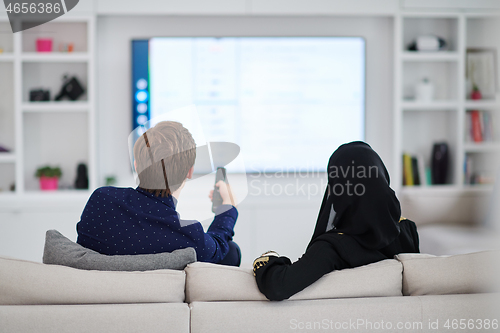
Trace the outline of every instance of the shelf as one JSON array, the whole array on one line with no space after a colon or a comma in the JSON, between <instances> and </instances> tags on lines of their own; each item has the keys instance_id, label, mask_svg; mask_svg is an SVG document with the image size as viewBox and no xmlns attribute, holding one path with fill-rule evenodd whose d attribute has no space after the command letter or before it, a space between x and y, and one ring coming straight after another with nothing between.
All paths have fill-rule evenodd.
<instances>
[{"instance_id":1,"label":"shelf","mask_svg":"<svg viewBox=\"0 0 500 333\"><path fill-rule=\"evenodd\" d=\"M0 163L14 163L16 159L16 157L14 153L10 153L0 152Z\"/></svg>"},{"instance_id":2,"label":"shelf","mask_svg":"<svg viewBox=\"0 0 500 333\"><path fill-rule=\"evenodd\" d=\"M403 101L401 104L401 108L404 110L417 110L415 111L422 110L450 110L450 111L458 109L458 103L453 101L439 100L430 102L408 101Z\"/></svg>"},{"instance_id":3,"label":"shelf","mask_svg":"<svg viewBox=\"0 0 500 333\"><path fill-rule=\"evenodd\" d=\"M457 13L449 12L442 12L438 11L434 12L430 11L406 11L401 13L402 17L406 18L421 19L455 19L459 18Z\"/></svg>"},{"instance_id":4,"label":"shelf","mask_svg":"<svg viewBox=\"0 0 500 333\"><path fill-rule=\"evenodd\" d=\"M55 52L42 53L32 52L26 52L21 55L21 60L25 62L84 62L89 60L89 55L85 52L73 52L69 53ZM12 53L0 53L0 62L9 62L14 61L15 57Z\"/></svg>"},{"instance_id":5,"label":"shelf","mask_svg":"<svg viewBox=\"0 0 500 333\"><path fill-rule=\"evenodd\" d=\"M23 112L87 112L89 109L89 103L86 101L78 101L72 102L68 101L54 102L31 102L22 104L22 108Z\"/></svg>"},{"instance_id":6,"label":"shelf","mask_svg":"<svg viewBox=\"0 0 500 333\"><path fill-rule=\"evenodd\" d=\"M61 189L59 190L50 191L32 190L28 190L24 192L26 198L33 199L39 199L44 200L54 198L64 198L68 200L75 199L88 199L92 192L89 190L83 189L85 190L67 189Z\"/></svg>"},{"instance_id":7,"label":"shelf","mask_svg":"<svg viewBox=\"0 0 500 333\"><path fill-rule=\"evenodd\" d=\"M69 53L55 52L40 53L34 52L26 52L21 55L21 60L25 62L84 62L89 60L89 54L85 52L73 52Z\"/></svg>"},{"instance_id":8,"label":"shelf","mask_svg":"<svg viewBox=\"0 0 500 333\"><path fill-rule=\"evenodd\" d=\"M500 108L500 104L498 101L494 100L467 100L465 103L465 108L468 109L493 109Z\"/></svg>"},{"instance_id":9,"label":"shelf","mask_svg":"<svg viewBox=\"0 0 500 333\"><path fill-rule=\"evenodd\" d=\"M406 186L402 186L401 191L402 194L418 194L422 195L437 194L441 195L445 194L456 193L463 188L457 185L451 184L446 184L444 185L424 185Z\"/></svg>"},{"instance_id":10,"label":"shelf","mask_svg":"<svg viewBox=\"0 0 500 333\"><path fill-rule=\"evenodd\" d=\"M461 190L467 193L479 193L479 194L487 192L492 192L494 188L494 185L492 184L476 184L472 185L463 185Z\"/></svg>"},{"instance_id":11,"label":"shelf","mask_svg":"<svg viewBox=\"0 0 500 333\"><path fill-rule=\"evenodd\" d=\"M21 95L23 100L23 104L34 104L29 102L30 90L42 88L50 91L51 101L55 103L54 98L59 93L64 82L64 76L76 77L84 89L84 94L76 101L87 101L89 97L87 93L89 74L89 68L92 66L87 62L76 61L74 62L33 62L22 62L22 86ZM23 105L20 105L21 109Z\"/></svg>"},{"instance_id":12,"label":"shelf","mask_svg":"<svg viewBox=\"0 0 500 333\"><path fill-rule=\"evenodd\" d=\"M4 191L0 192L0 209L4 211L32 210L37 211L41 209L44 211L51 209L58 211L79 207L83 208L85 204L88 200L92 192L89 190L58 190L54 191L26 191L21 194L9 191Z\"/></svg>"},{"instance_id":13,"label":"shelf","mask_svg":"<svg viewBox=\"0 0 500 333\"><path fill-rule=\"evenodd\" d=\"M492 184L462 185L457 185L451 184L449 185L444 185L404 186L401 189L401 193L404 194L419 195L426 196L430 195L431 196L435 195L440 196L455 196L465 194L483 194L484 192L488 192L492 190Z\"/></svg>"},{"instance_id":14,"label":"shelf","mask_svg":"<svg viewBox=\"0 0 500 333\"><path fill-rule=\"evenodd\" d=\"M10 62L14 60L14 55L11 53L0 53L0 62Z\"/></svg>"},{"instance_id":15,"label":"shelf","mask_svg":"<svg viewBox=\"0 0 500 333\"><path fill-rule=\"evenodd\" d=\"M402 60L407 61L459 61L459 54L456 52L445 51L429 52L404 51L401 56Z\"/></svg>"},{"instance_id":16,"label":"shelf","mask_svg":"<svg viewBox=\"0 0 500 333\"><path fill-rule=\"evenodd\" d=\"M459 62L451 61L401 61L402 67L402 82L401 100L406 100L411 101L417 95L416 90L416 85L424 79L428 79L435 87L433 101L453 101L458 102L461 95L458 85L459 83Z\"/></svg>"},{"instance_id":17,"label":"shelf","mask_svg":"<svg viewBox=\"0 0 500 333\"><path fill-rule=\"evenodd\" d=\"M500 151L500 144L496 143L486 142L488 143L471 143L469 142L464 144L464 148L465 152L496 152Z\"/></svg>"}]
</instances>

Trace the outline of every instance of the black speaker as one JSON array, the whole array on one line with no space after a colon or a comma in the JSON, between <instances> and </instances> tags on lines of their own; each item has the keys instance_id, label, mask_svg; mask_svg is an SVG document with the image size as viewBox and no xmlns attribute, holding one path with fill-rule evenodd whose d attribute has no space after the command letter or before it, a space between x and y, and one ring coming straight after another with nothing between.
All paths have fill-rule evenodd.
<instances>
[{"instance_id":1,"label":"black speaker","mask_svg":"<svg viewBox=\"0 0 500 333\"><path fill-rule=\"evenodd\" d=\"M78 189L88 189L89 185L88 175L87 171L87 167L84 163L80 163L77 168L77 177L75 181L75 188Z\"/></svg>"},{"instance_id":2,"label":"black speaker","mask_svg":"<svg viewBox=\"0 0 500 333\"><path fill-rule=\"evenodd\" d=\"M448 144L443 142L444 143L435 143L433 147L432 155L431 160L431 168L432 184L446 184L448 176L449 156L449 151Z\"/></svg>"},{"instance_id":3,"label":"black speaker","mask_svg":"<svg viewBox=\"0 0 500 333\"><path fill-rule=\"evenodd\" d=\"M56 102L61 100L65 97L73 101L77 100L84 92L84 89L76 77L74 77L68 78L68 76L64 76L64 83L59 93L55 98Z\"/></svg>"}]
</instances>

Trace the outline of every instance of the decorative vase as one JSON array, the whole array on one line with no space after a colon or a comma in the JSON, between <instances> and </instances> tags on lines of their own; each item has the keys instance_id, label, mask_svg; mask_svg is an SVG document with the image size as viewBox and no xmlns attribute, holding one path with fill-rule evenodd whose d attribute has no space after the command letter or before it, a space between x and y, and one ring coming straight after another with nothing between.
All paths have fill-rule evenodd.
<instances>
[{"instance_id":1,"label":"decorative vase","mask_svg":"<svg viewBox=\"0 0 500 333\"><path fill-rule=\"evenodd\" d=\"M58 177L49 177L41 176L39 182L40 180L40 189L43 191L48 191L57 190L58 188Z\"/></svg>"},{"instance_id":2,"label":"decorative vase","mask_svg":"<svg viewBox=\"0 0 500 333\"><path fill-rule=\"evenodd\" d=\"M52 39L50 38L38 38L36 41L36 48L37 52L52 52Z\"/></svg>"},{"instance_id":3,"label":"decorative vase","mask_svg":"<svg viewBox=\"0 0 500 333\"><path fill-rule=\"evenodd\" d=\"M482 95L480 91L476 85L474 85L473 88L473 90L471 94L471 99L474 100L480 100L482 99Z\"/></svg>"},{"instance_id":4,"label":"decorative vase","mask_svg":"<svg viewBox=\"0 0 500 333\"><path fill-rule=\"evenodd\" d=\"M440 143L434 143L433 148L431 162L431 168L432 184L435 185L446 184L448 176L449 152L448 144L445 142Z\"/></svg>"},{"instance_id":5,"label":"decorative vase","mask_svg":"<svg viewBox=\"0 0 500 333\"><path fill-rule=\"evenodd\" d=\"M422 102L431 102L434 98L434 85L430 82L428 78L424 78L416 85L415 90L416 94L415 95L416 100Z\"/></svg>"}]
</instances>

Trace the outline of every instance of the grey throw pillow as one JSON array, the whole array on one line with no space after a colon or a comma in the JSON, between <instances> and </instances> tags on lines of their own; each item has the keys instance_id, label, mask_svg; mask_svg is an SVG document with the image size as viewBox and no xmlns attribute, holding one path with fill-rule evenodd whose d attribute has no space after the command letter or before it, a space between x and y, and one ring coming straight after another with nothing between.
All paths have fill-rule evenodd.
<instances>
[{"instance_id":1,"label":"grey throw pillow","mask_svg":"<svg viewBox=\"0 0 500 333\"><path fill-rule=\"evenodd\" d=\"M86 248L68 239L56 230L47 230L43 258L43 263L67 266L79 269L90 270L113 271L142 271L164 269L168 269L183 270L187 264L196 262L196 253L194 248L188 248L176 250L170 253L145 254L135 255L104 255L92 250Z\"/></svg>"}]
</instances>

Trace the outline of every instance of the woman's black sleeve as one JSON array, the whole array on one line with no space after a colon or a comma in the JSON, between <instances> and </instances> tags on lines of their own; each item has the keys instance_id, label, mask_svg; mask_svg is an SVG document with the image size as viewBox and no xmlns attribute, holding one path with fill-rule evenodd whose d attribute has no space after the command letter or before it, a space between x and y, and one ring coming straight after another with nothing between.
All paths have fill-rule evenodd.
<instances>
[{"instance_id":1,"label":"woman's black sleeve","mask_svg":"<svg viewBox=\"0 0 500 333\"><path fill-rule=\"evenodd\" d=\"M268 263L255 270L256 281L259 289L268 299L277 301L287 299L316 281L324 275L334 270L346 268L347 264L339 256L335 250L329 243L322 241L317 241L311 245L303 256L299 260L292 264L289 258L285 257L276 257L270 256Z\"/></svg>"}]
</instances>

